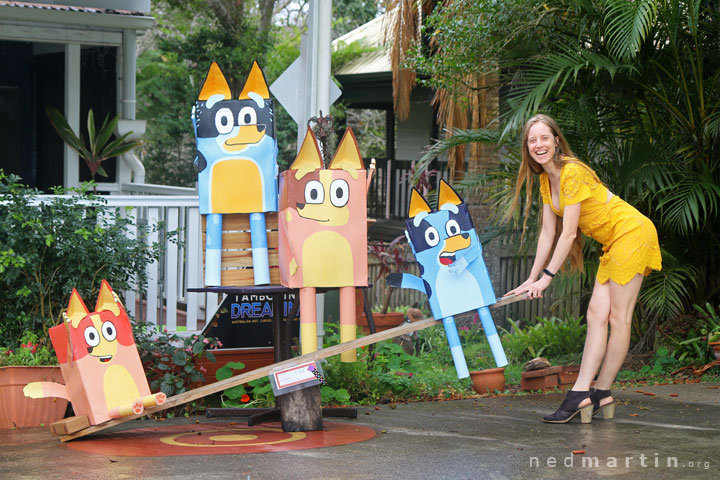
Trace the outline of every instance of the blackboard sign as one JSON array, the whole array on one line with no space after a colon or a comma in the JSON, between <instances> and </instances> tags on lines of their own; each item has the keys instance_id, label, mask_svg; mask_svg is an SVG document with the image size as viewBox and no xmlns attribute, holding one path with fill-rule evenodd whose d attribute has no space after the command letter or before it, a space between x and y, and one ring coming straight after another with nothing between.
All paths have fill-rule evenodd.
<instances>
[{"instance_id":1,"label":"blackboard sign","mask_svg":"<svg viewBox=\"0 0 720 480\"><path fill-rule=\"evenodd\" d=\"M215 337L222 342L222 348L236 348L269 347L273 346L273 328L272 321L275 305L275 297L281 295L280 307L282 311L282 318L287 318L295 299L295 294L291 293L284 294L276 293L274 294L228 294L218 308L213 318L203 331L203 335ZM299 336L299 321L297 315L291 325L291 336Z\"/></svg>"}]
</instances>

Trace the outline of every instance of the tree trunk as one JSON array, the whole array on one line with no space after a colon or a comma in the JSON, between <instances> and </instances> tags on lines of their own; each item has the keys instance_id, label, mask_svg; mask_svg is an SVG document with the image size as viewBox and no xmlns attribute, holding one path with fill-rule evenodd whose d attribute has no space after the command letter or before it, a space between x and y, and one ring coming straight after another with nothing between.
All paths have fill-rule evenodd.
<instances>
[{"instance_id":1,"label":"tree trunk","mask_svg":"<svg viewBox=\"0 0 720 480\"><path fill-rule=\"evenodd\" d=\"M281 413L282 427L285 432L298 432L323 430L323 421L320 396L320 387L317 385L312 387L306 388L285 394L277 397L276 402L279 406Z\"/></svg>"}]
</instances>

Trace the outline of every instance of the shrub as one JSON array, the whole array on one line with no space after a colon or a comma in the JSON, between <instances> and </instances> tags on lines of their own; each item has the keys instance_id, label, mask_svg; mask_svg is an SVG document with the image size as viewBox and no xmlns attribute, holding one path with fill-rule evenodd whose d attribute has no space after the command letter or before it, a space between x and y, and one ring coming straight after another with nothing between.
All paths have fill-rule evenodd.
<instances>
[{"instance_id":1,"label":"shrub","mask_svg":"<svg viewBox=\"0 0 720 480\"><path fill-rule=\"evenodd\" d=\"M75 287L83 298L95 298L101 279L106 279L117 292L146 284L145 270L148 264L160 257L161 249L160 244L148 244L145 240L147 231L140 229L134 239L127 235L132 220L121 214L120 209L99 211L106 203L103 198L89 193L88 186L70 191L78 194L41 200L40 204L33 198L41 192L21 184L18 176L5 174L0 170L0 283L0 309L2 316L0 327L0 345L16 345L25 331L33 331L41 340L46 339L48 328L58 323L61 312L65 308L71 291ZM61 189L54 189L57 195L65 192Z\"/></svg>"},{"instance_id":2,"label":"shrub","mask_svg":"<svg viewBox=\"0 0 720 480\"><path fill-rule=\"evenodd\" d=\"M565 321L554 316L549 318L537 318L536 323L521 327L518 322L508 319L512 327L510 331L503 329L502 343L511 362L523 362L539 356L553 357L574 354L582 351L588 325L582 324L583 317L569 316Z\"/></svg>"}]
</instances>

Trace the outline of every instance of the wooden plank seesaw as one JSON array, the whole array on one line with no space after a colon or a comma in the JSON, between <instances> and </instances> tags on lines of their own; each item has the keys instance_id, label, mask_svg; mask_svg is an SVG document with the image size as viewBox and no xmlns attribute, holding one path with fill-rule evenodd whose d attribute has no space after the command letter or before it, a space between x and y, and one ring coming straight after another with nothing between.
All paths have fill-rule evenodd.
<instances>
[{"instance_id":1,"label":"wooden plank seesaw","mask_svg":"<svg viewBox=\"0 0 720 480\"><path fill-rule=\"evenodd\" d=\"M288 368L301 364L333 356L340 353L372 344L398 336L427 328L442 323L432 318L428 318L420 321L404 324L400 326L358 338L349 342L336 345L247 372L170 397L164 404L145 409L142 414L123 417L88 427L76 432L59 437L62 443L107 429L114 426L151 414L193 401L206 396L223 391L234 386L241 385L268 375L274 370ZM490 306L491 309L526 299L526 293L503 297L496 303Z\"/></svg>"}]
</instances>

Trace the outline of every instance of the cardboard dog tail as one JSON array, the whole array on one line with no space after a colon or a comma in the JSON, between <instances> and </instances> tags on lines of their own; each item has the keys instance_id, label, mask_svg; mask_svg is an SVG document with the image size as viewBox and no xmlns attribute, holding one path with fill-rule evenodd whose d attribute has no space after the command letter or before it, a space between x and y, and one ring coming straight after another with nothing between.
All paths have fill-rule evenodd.
<instances>
[{"instance_id":1,"label":"cardboard dog tail","mask_svg":"<svg viewBox=\"0 0 720 480\"><path fill-rule=\"evenodd\" d=\"M23 392L26 397L37 399L41 398L56 397L70 400L66 387L66 386L58 383L50 382L33 382L28 384L23 388Z\"/></svg>"}]
</instances>

